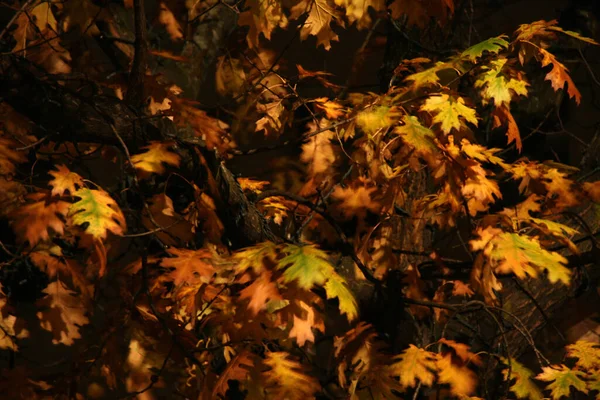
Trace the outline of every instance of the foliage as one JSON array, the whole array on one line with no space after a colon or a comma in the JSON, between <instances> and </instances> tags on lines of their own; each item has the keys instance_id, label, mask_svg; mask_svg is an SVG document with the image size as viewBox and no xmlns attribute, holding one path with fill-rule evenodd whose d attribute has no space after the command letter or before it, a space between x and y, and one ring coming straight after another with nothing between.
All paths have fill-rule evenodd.
<instances>
[{"instance_id":1,"label":"foliage","mask_svg":"<svg viewBox=\"0 0 600 400\"><path fill-rule=\"evenodd\" d=\"M286 29L297 29L300 38L330 51L343 28L371 29L382 20L404 20L406 28L423 29L432 18L441 30L456 13L454 0L355 1L351 0L156 2L145 12L139 0L110 5L88 0L51 3L37 0L14 3L14 18L2 34L4 83L26 75L22 85L34 82L45 96L64 96L64 124L48 123L10 90L0 96L0 216L10 229L2 233L0 272L42 274L48 281L26 301L19 301L8 277L0 284L0 346L19 360L0 380L0 386L19 381L3 392L12 398L173 398L220 398L275 399L335 398L418 398L419 394L464 399L484 394L481 370L496 370L516 399L542 399L544 390L555 400L578 392L600 397L600 348L585 340L568 345L566 363L545 363L538 374L512 355L506 327L522 335L538 354L530 332L501 298L511 277L522 285L541 282L570 296L580 274L572 261L584 258L580 244L595 237L583 223L563 217L600 201L600 182L582 182L568 166L508 154L527 150L517 119L519 102L531 96L530 74L541 73L548 84L579 104L583 99L567 68L552 51L559 37L595 46L597 42L546 20L520 26L512 37L501 35L434 59L422 57L401 61L386 93L354 92L335 83L329 72L284 67L283 59L268 48L273 38ZM222 103L216 108L205 107L160 71L161 65L174 65L197 80L187 41L218 8L236 14L239 36L215 58L214 85ZM257 137L296 145L302 176L270 174L269 181L234 176L227 167L231 160L248 156L236 146ZM34 339L65 351L66 375L36 371L18 356ZM488 317L495 328L491 343L464 340L464 329ZM464 252L458 260L446 251L450 242L434 242L427 232L446 233L461 240ZM315 84L328 94L308 99L299 93L304 83ZM506 136L506 150L489 146L482 132ZM397 333L400 322L407 325L422 333L407 340ZM510 202L504 184L518 186L518 200ZM92 40L104 40L109 30L111 54ZM137 89L144 93L141 103L130 100ZM136 27L123 30L123 19L131 19ZM147 41L147 22L157 36Z\"/></svg>"}]
</instances>

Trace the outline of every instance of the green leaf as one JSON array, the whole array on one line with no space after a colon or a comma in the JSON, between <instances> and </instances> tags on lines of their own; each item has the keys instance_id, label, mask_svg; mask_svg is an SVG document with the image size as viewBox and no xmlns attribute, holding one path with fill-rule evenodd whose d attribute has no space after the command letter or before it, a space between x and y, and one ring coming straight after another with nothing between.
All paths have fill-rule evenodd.
<instances>
[{"instance_id":1,"label":"green leaf","mask_svg":"<svg viewBox=\"0 0 600 400\"><path fill-rule=\"evenodd\" d=\"M477 58L482 56L484 52L497 53L503 49L508 47L509 43L504 39L508 36L502 34L501 36L490 38L486 40L472 46L467 49L461 53L461 58L465 58L472 62L474 62Z\"/></svg>"},{"instance_id":2,"label":"green leaf","mask_svg":"<svg viewBox=\"0 0 600 400\"><path fill-rule=\"evenodd\" d=\"M405 125L397 126L393 132L401 136L403 141L414 148L416 153L422 156L426 156L431 155L438 151L438 149L434 142L435 136L434 132L430 129L422 125L417 117L409 115L406 115L401 118Z\"/></svg>"},{"instance_id":3,"label":"green leaf","mask_svg":"<svg viewBox=\"0 0 600 400\"><path fill-rule=\"evenodd\" d=\"M278 269L287 268L283 274L285 282L289 282L296 281L299 287L304 289L309 290L316 285L322 286L330 275L331 276L335 271L329 262L327 253L320 250L313 245L298 246L296 245L287 245L284 250L288 254L278 263Z\"/></svg>"},{"instance_id":4,"label":"green leaf","mask_svg":"<svg viewBox=\"0 0 600 400\"><path fill-rule=\"evenodd\" d=\"M442 130L445 134L449 134L453 128L458 130L465 125L463 119L475 125L479 124L478 122L475 109L466 106L463 97L452 97L446 94L433 95L428 98L420 109L424 111L434 112L436 114L433 119L433 123L440 123Z\"/></svg>"},{"instance_id":5,"label":"green leaf","mask_svg":"<svg viewBox=\"0 0 600 400\"><path fill-rule=\"evenodd\" d=\"M512 99L512 92L521 95L528 96L527 85L525 81L512 78L508 79L501 73L507 61L506 57L491 61L489 66L482 67L486 72L482 73L473 85L477 88L482 88L481 95L485 104L492 99L497 107L503 104L508 104Z\"/></svg>"},{"instance_id":6,"label":"green leaf","mask_svg":"<svg viewBox=\"0 0 600 400\"><path fill-rule=\"evenodd\" d=\"M309 290L316 285L324 287L328 299L338 298L340 311L346 315L349 321L354 320L358 314L358 310L356 301L353 295L347 287L344 279L336 273L334 268L329 261L327 253L317 248L313 245L308 245L300 246L288 244L283 251L288 254L278 262L278 269L285 269L283 276L285 282L296 282L301 289Z\"/></svg>"},{"instance_id":7,"label":"green leaf","mask_svg":"<svg viewBox=\"0 0 600 400\"><path fill-rule=\"evenodd\" d=\"M109 194L102 190L98 190L83 188L74 192L72 196L81 198L70 206L69 211L69 215L75 225L82 225L86 224L84 231L97 239L106 239L108 230L117 235L123 235L126 227L125 219L121 211L115 201L111 198Z\"/></svg>"},{"instance_id":8,"label":"green leaf","mask_svg":"<svg viewBox=\"0 0 600 400\"><path fill-rule=\"evenodd\" d=\"M571 385L577 390L587 394L588 390L584 381L579 378L585 375L581 372L572 370L564 365L555 365L550 367L543 367L543 372L536 377L536 379L548 382L552 382L547 385L547 389L551 390L552 398L557 400L564 396L569 397Z\"/></svg>"},{"instance_id":9,"label":"green leaf","mask_svg":"<svg viewBox=\"0 0 600 400\"><path fill-rule=\"evenodd\" d=\"M515 380L510 389L519 399L539 400L543 399L543 395L541 391L535 383L531 379L533 376L533 372L528 369L514 359L510 359L510 377L508 378L510 381ZM507 367L503 372L505 379L507 379L508 369ZM502 362L508 366L508 360L503 358Z\"/></svg>"}]
</instances>

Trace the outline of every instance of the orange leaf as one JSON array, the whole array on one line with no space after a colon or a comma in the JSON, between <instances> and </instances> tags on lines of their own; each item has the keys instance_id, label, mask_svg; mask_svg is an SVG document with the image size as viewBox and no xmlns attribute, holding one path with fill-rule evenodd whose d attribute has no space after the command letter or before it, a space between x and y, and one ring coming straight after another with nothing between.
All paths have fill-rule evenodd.
<instances>
[{"instance_id":1,"label":"orange leaf","mask_svg":"<svg viewBox=\"0 0 600 400\"><path fill-rule=\"evenodd\" d=\"M63 196L67 190L72 196L76 191L77 189L83 187L83 178L79 174L72 172L64 165L57 165L57 171L51 171L48 173L55 178L48 183L52 188L51 196Z\"/></svg>"},{"instance_id":2,"label":"orange leaf","mask_svg":"<svg viewBox=\"0 0 600 400\"><path fill-rule=\"evenodd\" d=\"M49 228L61 236L64 232L65 218L69 212L70 204L60 200L50 200L42 193L33 193L27 197L35 202L26 204L15 210L11 217L17 238L21 241L28 241L31 247L35 246L38 242L48 240L50 236Z\"/></svg>"},{"instance_id":3,"label":"orange leaf","mask_svg":"<svg viewBox=\"0 0 600 400\"><path fill-rule=\"evenodd\" d=\"M195 282L199 281L207 283L215 272L214 267L203 259L210 259L215 256L207 249L193 250L169 248L168 253L174 256L173 258L163 258L161 264L164 268L174 268L168 275L168 280L172 280L177 287L188 282Z\"/></svg>"}]
</instances>

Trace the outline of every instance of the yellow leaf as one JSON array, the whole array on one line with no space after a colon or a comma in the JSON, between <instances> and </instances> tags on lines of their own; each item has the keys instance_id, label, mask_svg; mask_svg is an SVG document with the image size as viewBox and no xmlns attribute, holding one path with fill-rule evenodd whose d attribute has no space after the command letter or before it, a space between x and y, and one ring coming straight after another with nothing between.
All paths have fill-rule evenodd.
<instances>
[{"instance_id":1,"label":"yellow leaf","mask_svg":"<svg viewBox=\"0 0 600 400\"><path fill-rule=\"evenodd\" d=\"M238 22L239 26L247 26L250 28L247 36L247 42L250 48L254 48L259 47L259 35L262 33L267 40L270 40L272 32L278 27L284 28L288 25L288 20L283 11L281 2L266 0L251 0L245 3L249 10L244 11L239 15Z\"/></svg>"},{"instance_id":2,"label":"yellow leaf","mask_svg":"<svg viewBox=\"0 0 600 400\"><path fill-rule=\"evenodd\" d=\"M131 156L131 160L135 168L142 172L162 174L166 171L162 163L174 166L179 166L180 159L179 155L169 150L173 143L169 142L153 142L149 145L144 147L147 151L143 153Z\"/></svg>"},{"instance_id":3,"label":"yellow leaf","mask_svg":"<svg viewBox=\"0 0 600 400\"><path fill-rule=\"evenodd\" d=\"M427 111L435 113L433 120L434 123L440 123L442 130L445 134L449 134L453 128L459 130L465 126L463 120L471 123L477 126L478 122L475 109L466 106L463 97L451 97L445 93L440 95L433 95L429 97L421 108L422 111Z\"/></svg>"},{"instance_id":4,"label":"yellow leaf","mask_svg":"<svg viewBox=\"0 0 600 400\"><path fill-rule=\"evenodd\" d=\"M337 18L335 6L331 0L306 0L300 2L291 8L290 13L290 19L297 19L308 11L308 16L305 21L300 32L301 40L305 40L309 35L315 36L317 40L317 46L322 45L326 50L330 50L331 46L331 41L339 41L338 35L332 29L330 25Z\"/></svg>"},{"instance_id":5,"label":"yellow leaf","mask_svg":"<svg viewBox=\"0 0 600 400\"><path fill-rule=\"evenodd\" d=\"M18 347L16 341L18 339L23 339L29 337L29 333L23 326L23 320L10 313L6 296L4 295L0 284L0 350L9 349L13 351L18 351Z\"/></svg>"},{"instance_id":6,"label":"yellow leaf","mask_svg":"<svg viewBox=\"0 0 600 400\"><path fill-rule=\"evenodd\" d=\"M521 279L527 276L536 277L539 271L547 271L550 282L555 283L559 281L569 285L571 272L565 266L568 260L558 253L549 251L541 247L538 239L515 233L503 232L490 227L484 229L478 228L477 233L483 239L471 241L472 249L476 250L484 246L484 252L499 273L513 273ZM491 237L485 245L484 242Z\"/></svg>"},{"instance_id":7,"label":"yellow leaf","mask_svg":"<svg viewBox=\"0 0 600 400\"><path fill-rule=\"evenodd\" d=\"M580 368L589 370L600 369L600 344L588 341L580 340L575 343L566 346L568 356L577 359L576 365Z\"/></svg>"},{"instance_id":8,"label":"yellow leaf","mask_svg":"<svg viewBox=\"0 0 600 400\"><path fill-rule=\"evenodd\" d=\"M514 378L514 382L509 389L520 399L539 400L543 400L543 395L539 388L531 379L534 375L531 371L515 360L511 358L510 363L510 377L507 378L508 372L508 368L503 369L504 378L512 381ZM502 362L508 366L508 360L503 358Z\"/></svg>"},{"instance_id":9,"label":"yellow leaf","mask_svg":"<svg viewBox=\"0 0 600 400\"><path fill-rule=\"evenodd\" d=\"M414 148L416 153L426 159L430 159L434 154L439 152L439 149L435 143L436 138L434 132L428 128L422 125L417 117L409 115L402 116L403 125L395 127L393 132L401 136L403 141Z\"/></svg>"},{"instance_id":10,"label":"yellow leaf","mask_svg":"<svg viewBox=\"0 0 600 400\"><path fill-rule=\"evenodd\" d=\"M269 398L277 399L296 400L304 400L314 398L314 394L321 389L317 379L308 375L304 371L304 367L298 362L288 359L288 354L284 352L268 352L264 363L271 369L264 373Z\"/></svg>"},{"instance_id":11,"label":"yellow leaf","mask_svg":"<svg viewBox=\"0 0 600 400\"><path fill-rule=\"evenodd\" d=\"M435 377L434 373L437 369L436 362L439 356L435 353L430 352L410 344L408 349L404 350L399 356L394 357L394 361L390 368L391 374L395 376L399 376L401 386L405 387L415 387L418 381L427 386L431 386Z\"/></svg>"}]
</instances>

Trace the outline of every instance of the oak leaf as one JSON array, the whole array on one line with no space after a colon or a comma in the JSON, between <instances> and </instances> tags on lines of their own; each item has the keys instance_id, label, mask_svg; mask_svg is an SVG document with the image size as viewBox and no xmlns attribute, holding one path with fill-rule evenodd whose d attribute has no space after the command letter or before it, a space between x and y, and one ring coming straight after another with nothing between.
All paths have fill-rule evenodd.
<instances>
[{"instance_id":1,"label":"oak leaf","mask_svg":"<svg viewBox=\"0 0 600 400\"><path fill-rule=\"evenodd\" d=\"M29 337L29 332L23 326L22 320L17 318L17 316L13 315L9 308L7 299L2 290L2 288L0 284L0 350L9 349L13 351L18 351L17 340Z\"/></svg>"},{"instance_id":2,"label":"oak leaf","mask_svg":"<svg viewBox=\"0 0 600 400\"><path fill-rule=\"evenodd\" d=\"M263 34L266 39L270 41L272 33L277 27L284 28L288 25L288 20L282 9L282 3L278 2L274 2L267 0L251 0L245 4L250 8L239 15L238 22L239 26L248 26L249 30L247 37L247 42L249 47L254 48L259 47L259 35Z\"/></svg>"},{"instance_id":3,"label":"oak leaf","mask_svg":"<svg viewBox=\"0 0 600 400\"><path fill-rule=\"evenodd\" d=\"M269 300L281 300L283 299L279 291L276 283L272 279L272 274L269 270L265 270L248 286L241 290L240 295L240 299L249 299L248 308L255 317L260 311L265 309Z\"/></svg>"},{"instance_id":4,"label":"oak leaf","mask_svg":"<svg viewBox=\"0 0 600 400\"><path fill-rule=\"evenodd\" d=\"M436 362L439 356L435 353L430 352L410 344L408 348L401 354L395 357L393 364L390 365L391 374L400 377L400 384L404 387L415 387L418 382L431 387L435 378L435 371L437 371Z\"/></svg>"},{"instance_id":5,"label":"oak leaf","mask_svg":"<svg viewBox=\"0 0 600 400\"><path fill-rule=\"evenodd\" d=\"M64 233L65 221L70 209L71 205L65 201L59 200L52 200L42 193L33 193L28 196L29 199L34 201L26 204L15 210L11 216L14 231L20 241L28 241L32 247L41 241L45 241L49 239L50 235L50 229L60 236Z\"/></svg>"},{"instance_id":6,"label":"oak leaf","mask_svg":"<svg viewBox=\"0 0 600 400\"><path fill-rule=\"evenodd\" d=\"M316 285L324 287L328 298L337 298L339 301L339 308L342 313L345 313L350 321L357 317L357 304L352 293L348 290L345 280L339 275L335 271L328 259L328 254L312 245L297 246L289 244L284 248L284 252L288 254L278 262L278 269L284 269L283 278L285 282L294 282L301 288L305 290L310 290Z\"/></svg>"},{"instance_id":7,"label":"oak leaf","mask_svg":"<svg viewBox=\"0 0 600 400\"><path fill-rule=\"evenodd\" d=\"M245 382L249 376L251 370L254 366L253 354L246 350L243 350L233 358L227 365L224 370L220 375L212 391L212 398L218 398L225 395L229 386L229 380L236 380L241 382Z\"/></svg>"},{"instance_id":8,"label":"oak leaf","mask_svg":"<svg viewBox=\"0 0 600 400\"><path fill-rule=\"evenodd\" d=\"M184 249L170 248L166 251L174 257L170 258L163 258L161 264L163 267L172 269L167 275L167 279L173 282L176 286L180 286L186 283L190 283L199 282L208 283L215 272L215 267L206 261L211 259L215 256L207 249L192 250Z\"/></svg>"},{"instance_id":9,"label":"oak leaf","mask_svg":"<svg viewBox=\"0 0 600 400\"><path fill-rule=\"evenodd\" d=\"M588 392L585 381L581 380L586 375L580 371L572 370L564 365L556 365L548 367L542 367L543 372L537 375L536 379L548 382L547 389L551 389L552 399L557 400L564 396L569 397L571 387L572 387L579 391L587 394Z\"/></svg>"},{"instance_id":10,"label":"oak leaf","mask_svg":"<svg viewBox=\"0 0 600 400\"><path fill-rule=\"evenodd\" d=\"M49 284L43 292L47 295L36 303L42 310L37 312L37 316L40 321L41 327L53 334L52 343L56 344L61 343L68 346L72 345L76 339L82 338L79 329L90 322L86 315L86 309L80 298L75 292L68 289L62 282L57 280Z\"/></svg>"},{"instance_id":11,"label":"oak leaf","mask_svg":"<svg viewBox=\"0 0 600 400\"><path fill-rule=\"evenodd\" d=\"M338 13L335 9L335 4L330 0L319 0L309 1L305 0L300 2L291 8L290 13L290 19L297 19L308 11L308 16L302 26L300 33L301 40L305 40L310 35L316 37L317 42L317 46L323 46L326 50L330 50L331 46L331 41L339 41L338 36L331 27L331 23L338 18Z\"/></svg>"},{"instance_id":12,"label":"oak leaf","mask_svg":"<svg viewBox=\"0 0 600 400\"><path fill-rule=\"evenodd\" d=\"M452 97L446 94L434 95L429 97L421 107L421 111L433 112L435 115L432 122L441 124L442 131L447 135L454 129L459 130L465 126L464 121L469 122L476 126L478 122L475 109L466 106L463 98L459 96L457 97Z\"/></svg>"},{"instance_id":13,"label":"oak leaf","mask_svg":"<svg viewBox=\"0 0 600 400\"><path fill-rule=\"evenodd\" d=\"M69 209L69 214L74 225L85 225L84 232L99 240L105 240L109 231L116 235L123 235L126 228L126 224L125 219L120 209L115 201L111 198L109 194L102 190L83 188L74 192L73 196L80 199L71 205Z\"/></svg>"},{"instance_id":14,"label":"oak leaf","mask_svg":"<svg viewBox=\"0 0 600 400\"><path fill-rule=\"evenodd\" d=\"M581 100L581 94L568 73L568 69L561 63L553 55L543 48L538 49L542 57L541 63L544 68L552 63L552 68L545 78L545 79L550 81L554 90L557 91L564 88L565 84L567 84L567 91L570 98L575 98L576 103L579 105Z\"/></svg>"},{"instance_id":15,"label":"oak leaf","mask_svg":"<svg viewBox=\"0 0 600 400\"><path fill-rule=\"evenodd\" d=\"M504 377L510 381L514 381L510 388L510 389L519 399L542 400L544 396L536 384L532 380L533 372L528 369L520 363L511 358L510 361L510 376L508 376L508 367L503 370ZM503 358L502 362L508 366L508 360Z\"/></svg>"},{"instance_id":16,"label":"oak leaf","mask_svg":"<svg viewBox=\"0 0 600 400\"><path fill-rule=\"evenodd\" d=\"M567 354L569 357L577 359L576 366L580 368L589 370L600 369L600 348L599 344L583 340L580 340L575 343L566 346Z\"/></svg>"},{"instance_id":17,"label":"oak leaf","mask_svg":"<svg viewBox=\"0 0 600 400\"><path fill-rule=\"evenodd\" d=\"M308 375L304 372L304 368L299 362L288 359L288 353L282 352L268 352L264 362L270 369L264 373L267 390L270 398L278 399L299 400L304 400L308 398L313 398L315 393L321 389L317 379Z\"/></svg>"},{"instance_id":18,"label":"oak leaf","mask_svg":"<svg viewBox=\"0 0 600 400\"><path fill-rule=\"evenodd\" d=\"M180 160L179 155L169 150L173 143L169 142L153 142L149 145L144 147L146 152L132 156L131 160L135 168L143 172L161 174L165 172L165 169L162 163L174 166L179 166Z\"/></svg>"},{"instance_id":19,"label":"oak leaf","mask_svg":"<svg viewBox=\"0 0 600 400\"><path fill-rule=\"evenodd\" d=\"M476 61L476 59L482 56L484 52L488 52L494 54L499 53L502 49L506 49L509 44L505 39L508 37L505 35L501 35L501 36L490 38L474 45L470 47L461 53L461 58L465 58L472 62Z\"/></svg>"},{"instance_id":20,"label":"oak leaf","mask_svg":"<svg viewBox=\"0 0 600 400\"><path fill-rule=\"evenodd\" d=\"M52 188L51 196L60 196L64 195L68 191L72 196L78 189L83 187L83 178L79 174L72 172L64 165L57 165L57 171L51 171L48 173L54 177L49 183Z\"/></svg>"}]
</instances>

